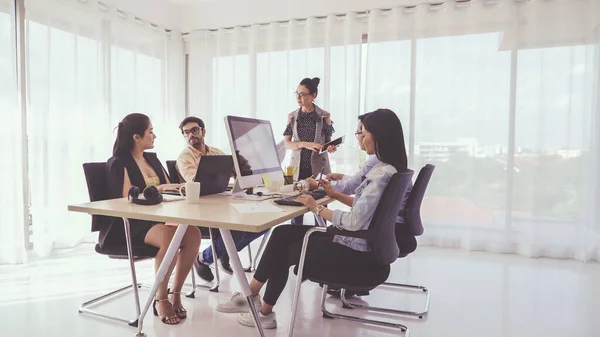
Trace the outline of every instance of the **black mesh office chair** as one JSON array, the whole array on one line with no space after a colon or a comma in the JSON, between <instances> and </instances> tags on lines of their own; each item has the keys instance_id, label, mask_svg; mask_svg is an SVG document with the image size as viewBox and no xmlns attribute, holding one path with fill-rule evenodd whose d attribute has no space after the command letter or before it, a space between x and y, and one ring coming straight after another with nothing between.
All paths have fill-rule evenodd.
<instances>
[{"instance_id":1,"label":"black mesh office chair","mask_svg":"<svg viewBox=\"0 0 600 337\"><path fill-rule=\"evenodd\" d=\"M387 186L377 207L372 220L368 229L359 231L347 231L338 229L332 226L326 227L314 227L307 232L304 238L300 261L295 270L298 276L294 293L292 311L289 329L289 336L293 335L296 311L301 285L304 278L323 285L321 307L324 317L344 319L402 329L407 337L409 333L408 327L402 324L362 318L354 316L331 313L326 309L325 302L328 287L335 287L341 289L353 289L366 292L371 291L386 281L390 272L390 265L399 257L400 251L397 244L395 234L396 219L402 206L398 201L403 199L412 177L414 171L410 170L406 172L394 174ZM324 268L304 268L306 252L311 234L317 232L326 232L332 235L341 235L366 239L378 263L366 266L354 265L352 267L335 265Z\"/></svg>"},{"instance_id":2,"label":"black mesh office chair","mask_svg":"<svg viewBox=\"0 0 600 337\"><path fill-rule=\"evenodd\" d=\"M140 313L139 288L144 285L137 282L137 278L135 268L135 262L154 258L158 252L158 248L149 245L103 246L96 244L95 251L100 254L106 255L111 259L129 260L132 279L131 284L81 304L78 312L115 321L125 323L131 326L137 327ZM89 308L133 288L136 312L135 319L125 319L93 310ZM92 163L84 163L83 168L87 184L89 197L91 202L105 200L109 199L106 184L106 162L94 162ZM92 232L100 225L109 221L109 217L97 215L92 215ZM130 236L129 221L124 221L125 233L126 237Z\"/></svg>"},{"instance_id":3,"label":"black mesh office chair","mask_svg":"<svg viewBox=\"0 0 600 337\"><path fill-rule=\"evenodd\" d=\"M431 164L426 164L420 171L410 193L405 208L398 214L403 215L405 223L409 228L413 236L421 236L424 232L424 228L422 223L420 211L422 202L427 188L433 173L435 166ZM430 291L426 286L396 283L390 282L384 282L383 285L390 287L421 291L426 294L425 305L421 311L412 311L375 307L362 304L358 304L349 302L343 289L340 293L340 298L345 308L356 308L395 314L414 316L423 318L428 314L430 301ZM413 252L404 252L400 251L399 258L404 258Z\"/></svg>"},{"instance_id":4,"label":"black mesh office chair","mask_svg":"<svg viewBox=\"0 0 600 337\"><path fill-rule=\"evenodd\" d=\"M173 183L181 183L181 179L180 179L178 171L176 167L176 161L172 160L168 160L170 161L166 161L167 168L170 181Z\"/></svg>"},{"instance_id":5,"label":"black mesh office chair","mask_svg":"<svg viewBox=\"0 0 600 337\"><path fill-rule=\"evenodd\" d=\"M132 280L131 284L81 304L78 312L115 321L125 323L134 327L138 327L138 318L140 314L139 288L145 285L138 283L135 267L135 262L154 258L158 252L158 248L149 245L101 246L96 243L95 250L98 254L107 255L110 259L129 260L130 266ZM124 292L133 288L136 312L135 319L125 319L93 310L89 307L100 303ZM88 190L89 197L91 202L105 200L109 199L106 183L106 162L83 163L83 168ZM92 215L92 232L100 225L108 222L109 217L97 215ZM130 234L129 222L124 220L125 234L128 238ZM195 278L192 272L192 284L194 290L195 288ZM194 293L192 289L192 292L186 295L188 297L194 297ZM129 237L126 242L131 242Z\"/></svg>"}]
</instances>

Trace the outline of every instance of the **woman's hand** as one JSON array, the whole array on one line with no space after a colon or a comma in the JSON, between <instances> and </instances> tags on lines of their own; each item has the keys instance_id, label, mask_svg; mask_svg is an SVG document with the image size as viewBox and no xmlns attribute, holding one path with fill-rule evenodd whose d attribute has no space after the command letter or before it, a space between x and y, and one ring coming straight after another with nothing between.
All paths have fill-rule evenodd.
<instances>
[{"instance_id":1,"label":"woman's hand","mask_svg":"<svg viewBox=\"0 0 600 337\"><path fill-rule=\"evenodd\" d=\"M332 181L337 181L341 180L344 176L344 174L336 173L332 173L325 176Z\"/></svg>"},{"instance_id":2,"label":"woman's hand","mask_svg":"<svg viewBox=\"0 0 600 337\"><path fill-rule=\"evenodd\" d=\"M337 193L331 185L332 184L328 181L330 180L322 179L320 180L320 184L323 189L327 195L328 197L336 199L335 198L335 194Z\"/></svg>"},{"instance_id":3,"label":"woman's hand","mask_svg":"<svg viewBox=\"0 0 600 337\"><path fill-rule=\"evenodd\" d=\"M337 151L337 149L336 145L329 145L327 149L328 154L329 153L333 153Z\"/></svg>"},{"instance_id":4,"label":"woman's hand","mask_svg":"<svg viewBox=\"0 0 600 337\"><path fill-rule=\"evenodd\" d=\"M306 179L309 185L309 190L311 190L312 191L317 189L319 184L317 180L316 180L311 177L310 177Z\"/></svg>"},{"instance_id":5,"label":"woman's hand","mask_svg":"<svg viewBox=\"0 0 600 337\"><path fill-rule=\"evenodd\" d=\"M162 192L167 191L171 191L178 192L181 186L184 186L184 184L162 184L158 186L157 187L158 191L162 193Z\"/></svg>"},{"instance_id":6,"label":"woman's hand","mask_svg":"<svg viewBox=\"0 0 600 337\"><path fill-rule=\"evenodd\" d=\"M314 200L312 196L305 194L304 194L295 199L297 200L296 201L301 203L310 210L310 211L315 212L317 208L317 204L315 200Z\"/></svg>"},{"instance_id":7,"label":"woman's hand","mask_svg":"<svg viewBox=\"0 0 600 337\"><path fill-rule=\"evenodd\" d=\"M313 151L318 153L322 148L323 147L321 144L313 142L301 142L300 145L301 148L305 148Z\"/></svg>"}]
</instances>

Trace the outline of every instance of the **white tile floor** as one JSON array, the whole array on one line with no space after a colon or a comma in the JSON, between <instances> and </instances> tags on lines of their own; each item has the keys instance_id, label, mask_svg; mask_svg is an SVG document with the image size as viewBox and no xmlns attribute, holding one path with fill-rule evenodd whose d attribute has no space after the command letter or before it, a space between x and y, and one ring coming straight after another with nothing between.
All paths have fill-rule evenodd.
<instances>
[{"instance_id":1,"label":"white tile floor","mask_svg":"<svg viewBox=\"0 0 600 337\"><path fill-rule=\"evenodd\" d=\"M521 258L517 256L420 247L416 253L394 264L390 280L425 284L433 291L429 318L423 321L407 318L399 320L410 327L412 336L511 337L600 336L600 264L586 264L573 261ZM102 292L129 281L128 264L124 261L115 261L93 253L92 246L85 246L69 252L63 252L54 258L32 263L26 266L0 266L0 337L39 337L78 336L95 337L116 336L133 337L136 329L77 314L77 308L80 303ZM146 317L144 329L148 336L256 336L255 330L237 324L235 315L218 313L213 309L217 302L226 300L237 288L236 281L226 274L222 279L221 292L217 294L198 289L196 299L186 299L185 304L189 312L189 319L177 326L165 326L152 316ZM387 336L400 335L397 331L345 321L323 319L319 309L320 287L306 282L303 286L295 336ZM396 292L380 291L362 299L369 302L400 307L416 308L422 304L423 296ZM287 336L292 286L288 286L276 308L279 324L278 330L267 330L267 336ZM127 315L134 312L131 292L119 299L104 305L103 309ZM152 278L152 262L138 263L138 274L142 280Z\"/></svg>"}]
</instances>

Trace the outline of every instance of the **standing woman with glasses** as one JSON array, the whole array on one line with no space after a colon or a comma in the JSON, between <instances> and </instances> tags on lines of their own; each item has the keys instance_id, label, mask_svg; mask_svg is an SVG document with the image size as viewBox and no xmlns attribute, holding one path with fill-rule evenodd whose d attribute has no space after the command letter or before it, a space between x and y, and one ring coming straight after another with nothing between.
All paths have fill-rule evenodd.
<instances>
[{"instance_id":1,"label":"standing woman with glasses","mask_svg":"<svg viewBox=\"0 0 600 337\"><path fill-rule=\"evenodd\" d=\"M299 84L295 92L298 109L288 114L288 123L284 133L286 149L292 149L291 166L298 168L294 176L294 181L315 177L322 172L325 174L331 173L331 171L328 154L336 151L336 147L332 145L327 148L327 152L320 154L319 153L325 143L329 142L334 131L330 114L326 111L322 109L314 103L318 93L319 78L304 78ZM298 224L302 224L303 215L292 220L292 223Z\"/></svg>"}]
</instances>

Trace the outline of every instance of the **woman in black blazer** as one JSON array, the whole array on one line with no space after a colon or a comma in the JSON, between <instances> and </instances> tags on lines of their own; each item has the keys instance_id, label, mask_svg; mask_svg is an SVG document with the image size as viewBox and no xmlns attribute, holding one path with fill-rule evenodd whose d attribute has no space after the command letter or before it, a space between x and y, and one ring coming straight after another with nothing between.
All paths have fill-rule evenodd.
<instances>
[{"instance_id":1,"label":"woman in black blazer","mask_svg":"<svg viewBox=\"0 0 600 337\"><path fill-rule=\"evenodd\" d=\"M155 136L150 120L145 114L133 113L125 117L118 125L118 132L113 151L113 155L107 162L107 182L110 198L118 198L127 197L130 186L137 186L141 192L148 186L154 186L161 192L168 190L175 190L181 185L177 184L171 184L163 167L155 153L143 152L153 148ZM154 304L155 315L160 315L164 324L177 324L188 315L181 302L181 290L184 282L192 267L199 250L201 235L197 227L189 226L181 242L181 247L165 279L161 284L157 292ZM158 270L178 225L131 219L130 224L131 239L133 245L148 245L159 248L155 258L155 269ZM102 247L114 245L125 245L125 233L122 219L116 218L111 218L111 222L99 229L99 243ZM172 296L169 301L167 290L169 278L176 265Z\"/></svg>"}]
</instances>

